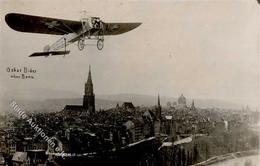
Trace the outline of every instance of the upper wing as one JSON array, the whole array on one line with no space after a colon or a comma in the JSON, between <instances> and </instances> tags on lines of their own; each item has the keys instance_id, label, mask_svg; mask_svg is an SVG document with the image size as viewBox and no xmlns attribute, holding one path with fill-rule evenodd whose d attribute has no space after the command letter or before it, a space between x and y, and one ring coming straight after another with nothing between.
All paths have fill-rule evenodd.
<instances>
[{"instance_id":1,"label":"upper wing","mask_svg":"<svg viewBox=\"0 0 260 166\"><path fill-rule=\"evenodd\" d=\"M47 34L58 35L62 35L70 33L80 33L80 31L82 27L82 23L79 21L64 20L60 19L44 17L28 15L16 13L10 13L5 16L5 20L9 27L17 31L23 32L38 33ZM103 23L104 29L104 35L116 35L124 33L129 31L141 25L141 23ZM90 33L93 33L98 30L95 30Z\"/></svg>"},{"instance_id":2,"label":"upper wing","mask_svg":"<svg viewBox=\"0 0 260 166\"><path fill-rule=\"evenodd\" d=\"M17 31L23 32L38 33L48 34L57 35L62 35L75 32L78 32L81 27L81 22L77 21L65 20L53 18L44 17L28 15L15 13L10 13L5 16L5 20L9 27Z\"/></svg>"},{"instance_id":3,"label":"upper wing","mask_svg":"<svg viewBox=\"0 0 260 166\"><path fill-rule=\"evenodd\" d=\"M116 35L120 34L125 33L134 29L141 25L141 23L104 23L105 25L104 35Z\"/></svg>"}]
</instances>

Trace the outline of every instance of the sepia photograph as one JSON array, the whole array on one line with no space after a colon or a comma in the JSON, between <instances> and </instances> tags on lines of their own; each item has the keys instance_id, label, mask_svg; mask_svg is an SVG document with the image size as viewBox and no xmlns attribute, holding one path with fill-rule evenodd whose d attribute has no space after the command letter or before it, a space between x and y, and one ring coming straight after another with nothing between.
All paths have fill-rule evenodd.
<instances>
[{"instance_id":1,"label":"sepia photograph","mask_svg":"<svg viewBox=\"0 0 260 166\"><path fill-rule=\"evenodd\" d=\"M0 166L260 166L259 144L260 140L260 0L0 0L0 156Z\"/></svg>"}]
</instances>

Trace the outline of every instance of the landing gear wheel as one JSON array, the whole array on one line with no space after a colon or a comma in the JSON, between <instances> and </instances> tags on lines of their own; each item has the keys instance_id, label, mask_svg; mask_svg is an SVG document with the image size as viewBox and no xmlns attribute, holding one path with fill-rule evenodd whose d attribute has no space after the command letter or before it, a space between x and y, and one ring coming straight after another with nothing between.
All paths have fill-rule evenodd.
<instances>
[{"instance_id":1,"label":"landing gear wheel","mask_svg":"<svg viewBox=\"0 0 260 166\"><path fill-rule=\"evenodd\" d=\"M81 52L83 50L85 46L84 39L80 39L78 42L78 48Z\"/></svg>"},{"instance_id":2,"label":"landing gear wheel","mask_svg":"<svg viewBox=\"0 0 260 166\"><path fill-rule=\"evenodd\" d=\"M104 39L98 39L97 44L97 46L98 50L102 50L104 46Z\"/></svg>"}]
</instances>

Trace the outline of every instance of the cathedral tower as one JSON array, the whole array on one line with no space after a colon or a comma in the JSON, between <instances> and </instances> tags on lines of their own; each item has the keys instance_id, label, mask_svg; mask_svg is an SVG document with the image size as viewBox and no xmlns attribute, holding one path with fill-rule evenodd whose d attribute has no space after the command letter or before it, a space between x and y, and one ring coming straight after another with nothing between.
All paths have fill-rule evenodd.
<instances>
[{"instance_id":1,"label":"cathedral tower","mask_svg":"<svg viewBox=\"0 0 260 166\"><path fill-rule=\"evenodd\" d=\"M91 74L91 69L89 66L89 70L87 82L85 84L85 92L83 100L83 107L92 113L96 112L95 111L95 95L93 91L93 86Z\"/></svg>"}]
</instances>

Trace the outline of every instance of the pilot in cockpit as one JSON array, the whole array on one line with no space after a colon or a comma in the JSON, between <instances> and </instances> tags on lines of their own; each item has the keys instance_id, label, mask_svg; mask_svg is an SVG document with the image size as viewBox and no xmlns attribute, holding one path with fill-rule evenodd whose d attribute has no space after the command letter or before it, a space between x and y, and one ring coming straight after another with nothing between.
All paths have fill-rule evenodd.
<instances>
[{"instance_id":1,"label":"pilot in cockpit","mask_svg":"<svg viewBox=\"0 0 260 166\"><path fill-rule=\"evenodd\" d=\"M96 29L100 29L101 27L101 20L98 18L93 18L92 23L94 28Z\"/></svg>"}]
</instances>

